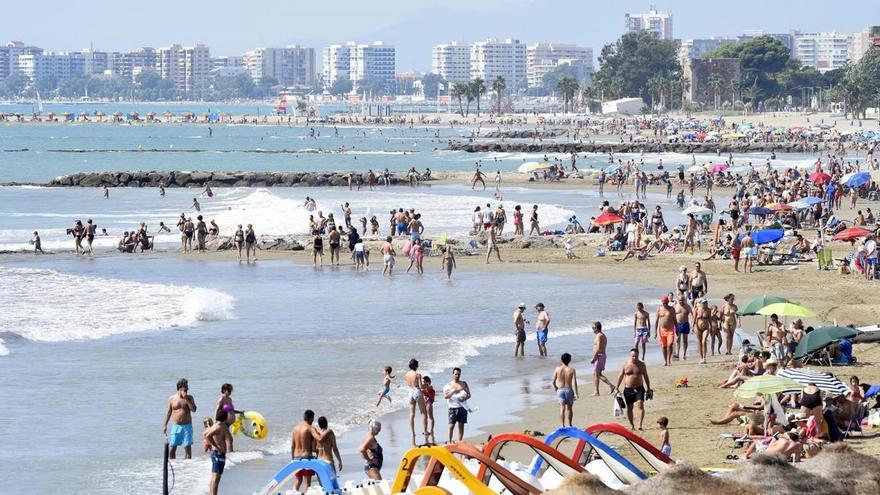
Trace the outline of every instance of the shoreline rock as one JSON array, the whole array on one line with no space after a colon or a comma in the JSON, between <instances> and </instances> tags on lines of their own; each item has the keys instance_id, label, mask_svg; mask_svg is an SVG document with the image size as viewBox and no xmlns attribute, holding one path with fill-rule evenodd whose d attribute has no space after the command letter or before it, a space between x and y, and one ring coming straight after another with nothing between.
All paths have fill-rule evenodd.
<instances>
[{"instance_id":1,"label":"shoreline rock","mask_svg":"<svg viewBox=\"0 0 880 495\"><path fill-rule=\"evenodd\" d=\"M348 186L348 172L267 172L239 171L233 172L215 171L108 171L106 172L79 172L58 177L45 184L28 184L52 187L147 187L157 187L161 185L167 188L182 187L186 188L195 187L201 188L207 185L214 187L317 187L330 186L339 187ZM392 173L390 177L391 185L409 183L404 179ZM367 184L366 173L355 174L355 183L359 174L364 188ZM377 185L381 177L377 175ZM22 185L9 183L5 185Z\"/></svg>"},{"instance_id":2,"label":"shoreline rock","mask_svg":"<svg viewBox=\"0 0 880 495\"><path fill-rule=\"evenodd\" d=\"M746 153L750 152L781 153L809 153L815 150L813 143L757 143L735 142L706 143L676 142L651 143L647 142L604 143L600 142L534 143L484 142L457 142L449 143L446 149L453 151L462 151L470 153L487 152L550 153L652 153L672 152L688 154L693 153Z\"/></svg>"}]
</instances>

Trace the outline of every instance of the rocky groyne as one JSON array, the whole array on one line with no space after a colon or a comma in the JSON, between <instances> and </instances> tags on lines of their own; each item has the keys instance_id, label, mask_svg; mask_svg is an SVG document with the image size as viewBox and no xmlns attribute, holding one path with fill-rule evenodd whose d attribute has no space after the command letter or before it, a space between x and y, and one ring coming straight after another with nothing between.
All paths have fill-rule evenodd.
<instances>
[{"instance_id":1,"label":"rocky groyne","mask_svg":"<svg viewBox=\"0 0 880 495\"><path fill-rule=\"evenodd\" d=\"M532 129L514 129L512 130L500 130L490 131L480 136L480 137L493 138L526 139L537 137L538 136L546 138L555 137L560 137L568 135L570 131L566 129L542 129L538 130Z\"/></svg>"},{"instance_id":2,"label":"rocky groyne","mask_svg":"<svg viewBox=\"0 0 880 495\"><path fill-rule=\"evenodd\" d=\"M240 172L182 171L118 171L116 172L83 172L66 175L55 178L46 185L50 187L149 187L157 187L161 185L165 187L201 188L207 185L214 187L270 187L274 186L287 187L300 186L305 187L348 186L349 172ZM359 177L366 186L367 180L366 174L355 174L352 180L356 183ZM402 179L392 174L390 179L391 185L401 183Z\"/></svg>"},{"instance_id":3,"label":"rocky groyne","mask_svg":"<svg viewBox=\"0 0 880 495\"><path fill-rule=\"evenodd\" d=\"M664 152L687 153L744 153L753 152L800 153L814 151L814 145L802 143L755 143L733 142L707 143L677 142L665 142L661 143L641 142L608 143L596 142L542 143L475 142L453 142L446 146L448 150L472 152L562 153L655 153Z\"/></svg>"}]
</instances>

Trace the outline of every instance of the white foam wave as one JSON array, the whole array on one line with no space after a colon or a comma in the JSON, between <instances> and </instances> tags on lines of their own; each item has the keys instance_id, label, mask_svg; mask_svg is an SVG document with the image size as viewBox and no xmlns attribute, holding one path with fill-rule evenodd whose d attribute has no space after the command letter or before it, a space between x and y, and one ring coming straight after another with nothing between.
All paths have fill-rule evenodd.
<instances>
[{"instance_id":1,"label":"white foam wave","mask_svg":"<svg viewBox=\"0 0 880 495\"><path fill-rule=\"evenodd\" d=\"M0 267L0 300L4 301L4 311L0 313L0 331L33 341L48 342L99 339L115 335L159 330L192 325L201 321L223 320L231 317L234 300L232 296L216 290L183 286L165 285L60 273L53 270Z\"/></svg>"},{"instance_id":2,"label":"white foam wave","mask_svg":"<svg viewBox=\"0 0 880 495\"><path fill-rule=\"evenodd\" d=\"M6 356L10 355L8 349L4 346L5 342L1 337L0 340L0 357Z\"/></svg>"}]
</instances>

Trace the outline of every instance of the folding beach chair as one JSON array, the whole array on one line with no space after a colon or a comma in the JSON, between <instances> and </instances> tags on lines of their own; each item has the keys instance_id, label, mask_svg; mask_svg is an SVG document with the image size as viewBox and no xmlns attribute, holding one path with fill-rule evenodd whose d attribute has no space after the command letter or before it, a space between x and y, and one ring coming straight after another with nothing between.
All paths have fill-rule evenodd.
<instances>
[{"instance_id":1,"label":"folding beach chair","mask_svg":"<svg viewBox=\"0 0 880 495\"><path fill-rule=\"evenodd\" d=\"M833 269L834 265L834 261L832 252L832 248L826 247L818 252L818 269Z\"/></svg>"},{"instance_id":2,"label":"folding beach chair","mask_svg":"<svg viewBox=\"0 0 880 495\"><path fill-rule=\"evenodd\" d=\"M440 253L443 247L446 247L448 244L448 237L446 232L441 232L436 240L432 243L432 247L431 254L436 255Z\"/></svg>"}]
</instances>

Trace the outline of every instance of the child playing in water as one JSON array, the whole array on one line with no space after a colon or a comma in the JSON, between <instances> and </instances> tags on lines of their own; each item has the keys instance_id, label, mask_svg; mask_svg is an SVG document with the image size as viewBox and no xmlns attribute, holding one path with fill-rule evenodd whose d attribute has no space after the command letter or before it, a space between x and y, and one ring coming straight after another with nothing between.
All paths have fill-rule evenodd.
<instances>
[{"instance_id":1,"label":"child playing in water","mask_svg":"<svg viewBox=\"0 0 880 495\"><path fill-rule=\"evenodd\" d=\"M426 439L429 443L435 443L434 432L434 428L435 422L433 410L433 403L435 402L436 392L431 383L431 380L429 376L422 376L423 385L421 389L425 400L427 420L428 423Z\"/></svg>"},{"instance_id":2,"label":"child playing in water","mask_svg":"<svg viewBox=\"0 0 880 495\"><path fill-rule=\"evenodd\" d=\"M206 431L212 426L213 426L214 422L213 418L207 417L203 420L203 425ZM207 439L204 439L203 441L204 453L210 452L211 448L210 444Z\"/></svg>"},{"instance_id":3,"label":"child playing in water","mask_svg":"<svg viewBox=\"0 0 880 495\"><path fill-rule=\"evenodd\" d=\"M667 456L671 456L671 446L669 442L668 422L669 422L667 417L663 416L656 421L660 429L660 436L659 440L661 445L661 452Z\"/></svg>"},{"instance_id":4,"label":"child playing in water","mask_svg":"<svg viewBox=\"0 0 880 495\"><path fill-rule=\"evenodd\" d=\"M392 380L395 377L391 374L392 370L391 366L386 366L384 369L383 387L378 396L376 407L379 406L383 398L387 399L390 404L391 400L388 394L390 393L390 387Z\"/></svg>"}]
</instances>

